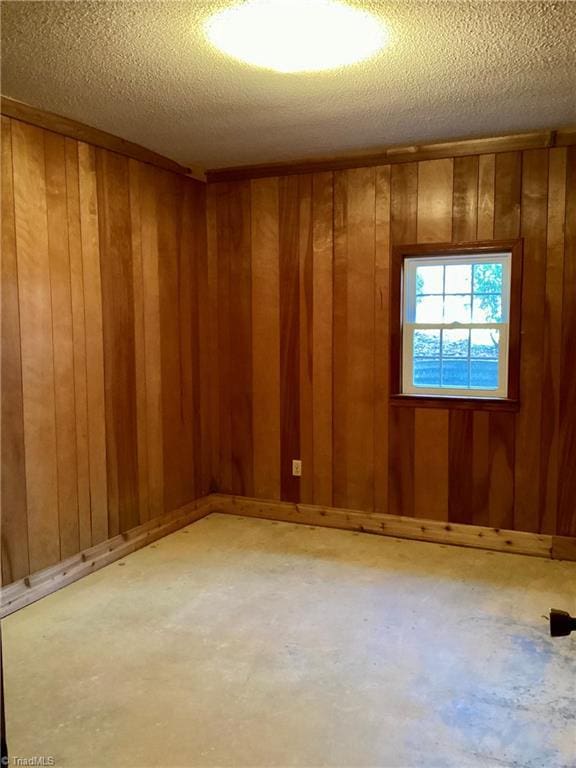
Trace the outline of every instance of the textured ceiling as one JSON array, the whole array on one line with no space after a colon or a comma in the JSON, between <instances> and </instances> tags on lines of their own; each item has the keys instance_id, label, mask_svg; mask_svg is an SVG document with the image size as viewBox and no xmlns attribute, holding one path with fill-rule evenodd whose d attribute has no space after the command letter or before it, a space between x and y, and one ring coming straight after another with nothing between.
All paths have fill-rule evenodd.
<instances>
[{"instance_id":1,"label":"textured ceiling","mask_svg":"<svg viewBox=\"0 0 576 768\"><path fill-rule=\"evenodd\" d=\"M315 74L279 74L243 65L214 50L203 38L202 21L217 9L233 4L232 0L109 2L51 2L2 2L2 93L11 97L116 134L186 164L212 168L331 155L353 150L373 150L386 145L556 127L576 122L576 2L458 2L349 1L381 16L390 29L392 43L372 60L343 69Z\"/></svg>"}]
</instances>

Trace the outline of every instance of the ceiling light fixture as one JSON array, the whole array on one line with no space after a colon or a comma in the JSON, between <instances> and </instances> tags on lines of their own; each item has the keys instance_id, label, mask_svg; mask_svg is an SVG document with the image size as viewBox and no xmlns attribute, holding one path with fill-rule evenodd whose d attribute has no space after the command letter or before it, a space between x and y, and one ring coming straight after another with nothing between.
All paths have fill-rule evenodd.
<instances>
[{"instance_id":1,"label":"ceiling light fixture","mask_svg":"<svg viewBox=\"0 0 576 768\"><path fill-rule=\"evenodd\" d=\"M285 73L311 72L332 69L348 65L367 59L383 47L387 41L387 29L372 14L334 0L248 0L243 3L218 12L207 20L205 28L208 39L215 47L234 58L255 66Z\"/></svg>"}]
</instances>

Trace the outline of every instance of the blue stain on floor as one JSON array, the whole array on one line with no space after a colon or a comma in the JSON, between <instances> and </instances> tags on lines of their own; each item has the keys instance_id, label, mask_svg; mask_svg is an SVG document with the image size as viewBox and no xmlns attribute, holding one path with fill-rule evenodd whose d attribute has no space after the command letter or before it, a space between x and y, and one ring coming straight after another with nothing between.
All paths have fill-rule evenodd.
<instances>
[{"instance_id":1,"label":"blue stain on floor","mask_svg":"<svg viewBox=\"0 0 576 768\"><path fill-rule=\"evenodd\" d=\"M438 762L446 768L467 768L471 766L509 766L513 768L576 768L576 654L574 648L545 636L543 627L525 626L520 632L517 624L511 626L504 620L493 620L477 627L472 636L469 627L448 633L444 630L431 631L431 642L422 648L422 673L417 686L418 695L433 708L445 729L452 737L461 756ZM422 747L422 734L415 734L410 739L412 750L418 742ZM431 768L435 763L430 759L421 765ZM566 750L572 740L575 747L569 755Z\"/></svg>"}]
</instances>

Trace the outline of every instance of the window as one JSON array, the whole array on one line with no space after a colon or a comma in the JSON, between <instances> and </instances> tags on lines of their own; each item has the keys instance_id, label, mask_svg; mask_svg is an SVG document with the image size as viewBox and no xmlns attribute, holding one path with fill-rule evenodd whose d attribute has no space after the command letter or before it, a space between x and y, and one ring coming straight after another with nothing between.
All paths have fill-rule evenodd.
<instances>
[{"instance_id":1,"label":"window","mask_svg":"<svg viewBox=\"0 0 576 768\"><path fill-rule=\"evenodd\" d=\"M392 362L398 370L398 382L392 392L403 397L452 398L508 400L517 398L516 376L519 326L517 302L519 275L514 255L518 255L518 247L499 248L495 245L477 244L477 250L472 247L403 246L398 267L399 299L399 338L396 343L400 359Z\"/></svg>"}]
</instances>

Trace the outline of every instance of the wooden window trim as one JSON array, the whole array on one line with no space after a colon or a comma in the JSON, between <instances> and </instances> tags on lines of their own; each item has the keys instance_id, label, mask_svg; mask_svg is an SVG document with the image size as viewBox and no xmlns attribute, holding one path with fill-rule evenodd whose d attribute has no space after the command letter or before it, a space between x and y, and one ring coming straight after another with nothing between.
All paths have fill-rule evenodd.
<instances>
[{"instance_id":1,"label":"wooden window trim","mask_svg":"<svg viewBox=\"0 0 576 768\"><path fill-rule=\"evenodd\" d=\"M390 405L405 407L460 408L478 410L493 410L516 411L520 408L519 389L521 326L521 308L523 243L521 239L484 241L460 243L435 243L400 245L392 247L390 310ZM404 261L408 257L445 256L500 253L505 250L511 253L511 267L508 365L508 397L504 398L419 395L402 393L401 385L402 355L402 305Z\"/></svg>"}]
</instances>

